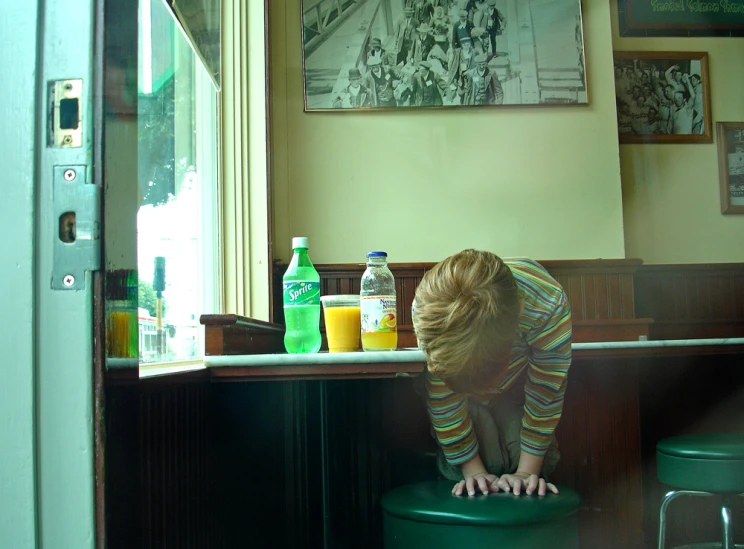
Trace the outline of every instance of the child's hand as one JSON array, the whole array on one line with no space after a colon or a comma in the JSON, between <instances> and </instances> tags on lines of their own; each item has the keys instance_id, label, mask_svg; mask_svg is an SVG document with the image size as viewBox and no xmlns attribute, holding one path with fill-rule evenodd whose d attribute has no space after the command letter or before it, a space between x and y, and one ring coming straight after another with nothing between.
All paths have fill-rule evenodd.
<instances>
[{"instance_id":1,"label":"child's hand","mask_svg":"<svg viewBox=\"0 0 744 549\"><path fill-rule=\"evenodd\" d=\"M506 492L512 491L515 495L519 495L523 487L525 488L525 493L529 495L533 494L536 488L539 496L545 496L547 489L558 495L558 490L554 484L546 482L544 478L540 478L535 474L524 473L519 471L513 474L506 474L501 476L497 481L498 488Z\"/></svg>"},{"instance_id":2,"label":"child's hand","mask_svg":"<svg viewBox=\"0 0 744 549\"><path fill-rule=\"evenodd\" d=\"M470 476L466 476L466 479L458 482L452 489L452 494L458 496L463 495L464 488L467 490L467 494L471 496L475 495L475 490L478 489L482 494L486 495L490 492L497 492L499 488L496 485L499 479L498 476L486 472L482 472Z\"/></svg>"}]
</instances>

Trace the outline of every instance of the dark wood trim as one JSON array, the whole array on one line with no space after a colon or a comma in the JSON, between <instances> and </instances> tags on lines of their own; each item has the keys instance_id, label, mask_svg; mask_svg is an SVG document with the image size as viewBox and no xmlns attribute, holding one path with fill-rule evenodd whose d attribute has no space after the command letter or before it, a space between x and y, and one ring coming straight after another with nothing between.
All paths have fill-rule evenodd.
<instances>
[{"instance_id":1,"label":"dark wood trim","mask_svg":"<svg viewBox=\"0 0 744 549\"><path fill-rule=\"evenodd\" d=\"M573 333L573 341L578 342L635 341L639 341L642 337L649 338L650 328L653 323L653 319L647 318L640 319L620 319L576 320L572 321Z\"/></svg>"},{"instance_id":2,"label":"dark wood trim","mask_svg":"<svg viewBox=\"0 0 744 549\"><path fill-rule=\"evenodd\" d=\"M105 396L106 324L106 304L104 286L105 275L99 271L93 273L93 329L94 333L93 344L93 410L94 464L96 549L106 549L106 479L106 437L105 418L106 400Z\"/></svg>"},{"instance_id":3,"label":"dark wood trim","mask_svg":"<svg viewBox=\"0 0 744 549\"><path fill-rule=\"evenodd\" d=\"M248 329L254 328L269 332L279 332L283 334L284 330L284 326L282 325L241 316L234 314L210 314L208 315L201 315L200 322L202 325L213 326L229 326L234 325Z\"/></svg>"},{"instance_id":4,"label":"dark wood trim","mask_svg":"<svg viewBox=\"0 0 744 549\"><path fill-rule=\"evenodd\" d=\"M294 380L341 379L373 379L415 376L423 372L425 362L406 362L408 363L350 364L316 365L298 366L260 366L238 367L214 367L209 369L211 381L260 381L275 380L279 381Z\"/></svg>"},{"instance_id":5,"label":"dark wood trim","mask_svg":"<svg viewBox=\"0 0 744 549\"><path fill-rule=\"evenodd\" d=\"M691 263L689 264L650 264L641 266L638 270L638 277L643 278L655 275L658 276L667 276L671 273L677 273L681 274L690 273L696 273L702 276L712 276L724 274L735 274L739 275L744 273L744 263Z\"/></svg>"},{"instance_id":6,"label":"dark wood trim","mask_svg":"<svg viewBox=\"0 0 744 549\"><path fill-rule=\"evenodd\" d=\"M233 314L225 315L202 315L199 320L205 327L205 351L207 356L218 355L241 354L267 354L284 352L283 340L284 336L284 325L276 324L248 318Z\"/></svg>"},{"instance_id":7,"label":"dark wood trim","mask_svg":"<svg viewBox=\"0 0 744 549\"><path fill-rule=\"evenodd\" d=\"M586 272L610 271L615 272L634 272L636 268L644 263L641 259L633 258L629 259L592 259L570 260L537 260L552 274L556 272L580 270ZM355 272L363 273L366 267L365 263L320 264L314 264L319 273L336 274L342 274L350 272ZM411 271L423 274L435 266L438 262L403 262L389 264L391 270L403 273L407 271ZM280 261L275 261L275 272L283 273L287 266Z\"/></svg>"},{"instance_id":8,"label":"dark wood trim","mask_svg":"<svg viewBox=\"0 0 744 549\"><path fill-rule=\"evenodd\" d=\"M202 368L198 370L183 372L175 369L171 372L160 375L140 376L139 368L124 368L120 369L110 369L105 372L105 385L141 385L145 384L150 385L175 385L206 381L210 376L208 368Z\"/></svg>"}]
</instances>

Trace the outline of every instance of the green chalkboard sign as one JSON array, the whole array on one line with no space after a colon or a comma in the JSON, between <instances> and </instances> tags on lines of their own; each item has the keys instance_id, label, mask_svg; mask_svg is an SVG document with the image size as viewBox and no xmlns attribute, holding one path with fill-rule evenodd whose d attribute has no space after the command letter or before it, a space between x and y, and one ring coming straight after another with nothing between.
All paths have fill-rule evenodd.
<instances>
[{"instance_id":1,"label":"green chalkboard sign","mask_svg":"<svg viewBox=\"0 0 744 549\"><path fill-rule=\"evenodd\" d=\"M618 0L618 17L621 36L744 36L744 0Z\"/></svg>"}]
</instances>

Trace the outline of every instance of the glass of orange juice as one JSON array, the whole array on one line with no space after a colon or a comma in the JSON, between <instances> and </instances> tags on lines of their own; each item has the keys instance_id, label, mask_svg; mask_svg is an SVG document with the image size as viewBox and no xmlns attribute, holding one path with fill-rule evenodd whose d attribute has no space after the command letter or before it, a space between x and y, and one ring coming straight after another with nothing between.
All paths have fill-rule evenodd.
<instances>
[{"instance_id":1,"label":"glass of orange juice","mask_svg":"<svg viewBox=\"0 0 744 549\"><path fill-rule=\"evenodd\" d=\"M320 297L323 307L327 340L330 353L347 352L355 352L359 349L360 327L360 295L330 295Z\"/></svg>"}]
</instances>

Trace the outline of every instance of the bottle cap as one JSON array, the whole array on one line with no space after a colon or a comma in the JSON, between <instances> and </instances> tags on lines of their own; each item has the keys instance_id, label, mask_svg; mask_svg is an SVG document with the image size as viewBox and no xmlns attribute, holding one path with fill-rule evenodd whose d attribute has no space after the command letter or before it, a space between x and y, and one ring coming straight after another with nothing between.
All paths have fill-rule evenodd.
<instances>
[{"instance_id":1,"label":"bottle cap","mask_svg":"<svg viewBox=\"0 0 744 549\"><path fill-rule=\"evenodd\" d=\"M292 242L292 249L303 248L309 248L309 241L308 237L293 237Z\"/></svg>"},{"instance_id":2,"label":"bottle cap","mask_svg":"<svg viewBox=\"0 0 744 549\"><path fill-rule=\"evenodd\" d=\"M378 257L387 257L387 253L382 251L373 251L368 253L367 254L367 258Z\"/></svg>"}]
</instances>

